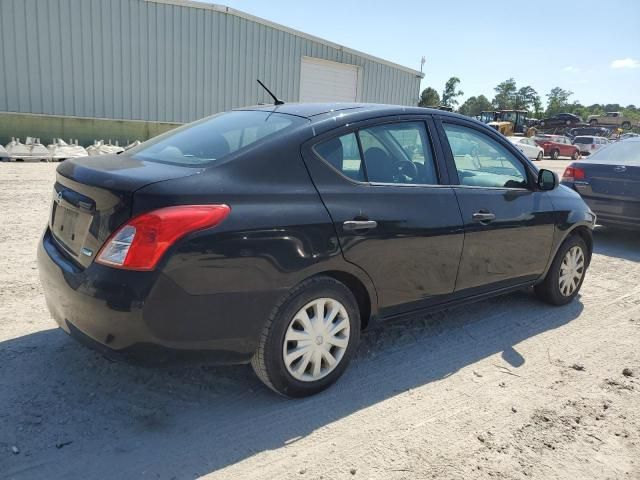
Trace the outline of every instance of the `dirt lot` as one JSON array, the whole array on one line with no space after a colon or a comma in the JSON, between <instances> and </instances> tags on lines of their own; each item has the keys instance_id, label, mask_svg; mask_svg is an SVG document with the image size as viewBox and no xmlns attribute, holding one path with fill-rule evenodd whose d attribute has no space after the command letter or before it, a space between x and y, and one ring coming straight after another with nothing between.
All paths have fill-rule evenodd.
<instances>
[{"instance_id":1,"label":"dirt lot","mask_svg":"<svg viewBox=\"0 0 640 480\"><path fill-rule=\"evenodd\" d=\"M536 301L529 291L398 323L365 334L357 356L344 378L330 391L303 401L284 400L262 387L248 366L214 368L203 363L150 367L110 361L76 343L55 327L42 300L35 262L36 243L47 218L55 164L0 164L0 478L135 478L328 479L353 478L393 480L431 478L464 479L488 478L529 479L640 479L640 239L636 236L598 229L594 259L578 301L564 308L551 308Z\"/></svg>"}]
</instances>

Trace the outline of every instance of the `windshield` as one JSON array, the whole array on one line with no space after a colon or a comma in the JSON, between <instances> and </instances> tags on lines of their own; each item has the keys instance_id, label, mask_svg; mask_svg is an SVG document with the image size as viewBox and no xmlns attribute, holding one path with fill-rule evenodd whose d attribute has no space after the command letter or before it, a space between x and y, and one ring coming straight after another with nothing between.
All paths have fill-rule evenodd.
<instances>
[{"instance_id":1,"label":"windshield","mask_svg":"<svg viewBox=\"0 0 640 480\"><path fill-rule=\"evenodd\" d=\"M610 144L604 148L600 149L589 157L589 161L597 160L602 161L614 161L617 163L621 163L640 162L640 142L636 141L623 141Z\"/></svg>"},{"instance_id":2,"label":"windshield","mask_svg":"<svg viewBox=\"0 0 640 480\"><path fill-rule=\"evenodd\" d=\"M130 150L134 158L151 161L187 166L198 166L218 160L258 141L306 122L306 119L289 115L262 111L234 111L209 117L177 129L150 140Z\"/></svg>"}]
</instances>

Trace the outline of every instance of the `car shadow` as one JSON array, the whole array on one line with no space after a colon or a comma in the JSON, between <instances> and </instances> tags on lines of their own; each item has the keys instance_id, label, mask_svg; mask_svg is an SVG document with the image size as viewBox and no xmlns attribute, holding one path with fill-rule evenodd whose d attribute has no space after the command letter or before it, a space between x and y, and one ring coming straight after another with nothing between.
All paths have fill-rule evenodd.
<instances>
[{"instance_id":1,"label":"car shadow","mask_svg":"<svg viewBox=\"0 0 640 480\"><path fill-rule=\"evenodd\" d=\"M640 262L640 232L638 231L615 229L599 226L594 231L594 253L607 256L620 258L636 262Z\"/></svg>"},{"instance_id":2,"label":"car shadow","mask_svg":"<svg viewBox=\"0 0 640 480\"><path fill-rule=\"evenodd\" d=\"M578 317L584 307L579 300L558 309L538 302L528 290L459 308L399 321L365 332L353 363L338 384L315 397L290 401L273 393L259 383L249 366L213 367L201 362L161 367L148 367L109 360L70 339L59 329L46 330L0 343L0 464L0 478L139 478L143 476L158 478L192 478L219 470L261 452L281 448L339 419L406 391L446 377L488 356L499 354L515 370L527 361L514 347L522 341L564 325ZM20 453L11 453L14 445Z\"/></svg>"}]
</instances>

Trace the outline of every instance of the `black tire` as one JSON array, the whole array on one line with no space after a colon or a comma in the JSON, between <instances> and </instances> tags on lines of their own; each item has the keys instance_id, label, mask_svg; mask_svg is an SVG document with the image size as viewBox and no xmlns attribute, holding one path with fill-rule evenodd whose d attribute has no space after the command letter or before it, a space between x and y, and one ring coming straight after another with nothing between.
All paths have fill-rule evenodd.
<instances>
[{"instance_id":1,"label":"black tire","mask_svg":"<svg viewBox=\"0 0 640 480\"><path fill-rule=\"evenodd\" d=\"M583 283L590 260L590 256L585 241L578 235L570 235L560 247L544 280L534 287L535 294L541 300L547 303L558 306L565 305L571 302L578 294ZM568 251L577 245L581 249L584 256L584 265L581 277L574 291L569 295L563 295L560 288L560 275L562 263Z\"/></svg>"},{"instance_id":2,"label":"black tire","mask_svg":"<svg viewBox=\"0 0 640 480\"><path fill-rule=\"evenodd\" d=\"M539 123L541 127L544 127L545 125L545 121L540 121L540 123Z\"/></svg>"},{"instance_id":3,"label":"black tire","mask_svg":"<svg viewBox=\"0 0 640 480\"><path fill-rule=\"evenodd\" d=\"M328 276L316 276L303 282L289 292L276 306L266 322L260 337L258 347L251 361L254 372L263 383L277 393L289 397L298 398L313 395L329 387L342 375L356 351L360 334L360 314L357 302L352 292L342 283ZM335 299L343 305L347 313L349 321L349 339L345 352L336 367L324 377L316 381L302 381L295 378L288 372L283 356L283 349L286 332L296 313L314 299L327 298Z\"/></svg>"},{"instance_id":4,"label":"black tire","mask_svg":"<svg viewBox=\"0 0 640 480\"><path fill-rule=\"evenodd\" d=\"M543 160L543 152L539 152L536 158L536 161L540 161Z\"/></svg>"},{"instance_id":5,"label":"black tire","mask_svg":"<svg viewBox=\"0 0 640 480\"><path fill-rule=\"evenodd\" d=\"M559 158L559 150L557 149L555 149L551 151L551 159L556 160Z\"/></svg>"},{"instance_id":6,"label":"black tire","mask_svg":"<svg viewBox=\"0 0 640 480\"><path fill-rule=\"evenodd\" d=\"M574 151L574 152L571 157L573 161L578 160L579 156L580 156L579 151Z\"/></svg>"},{"instance_id":7,"label":"black tire","mask_svg":"<svg viewBox=\"0 0 640 480\"><path fill-rule=\"evenodd\" d=\"M622 124L622 128L625 130L627 130L631 129L631 125L630 122L623 122Z\"/></svg>"},{"instance_id":8,"label":"black tire","mask_svg":"<svg viewBox=\"0 0 640 480\"><path fill-rule=\"evenodd\" d=\"M589 121L589 125L593 127L598 125L598 121L595 119L593 119Z\"/></svg>"}]
</instances>

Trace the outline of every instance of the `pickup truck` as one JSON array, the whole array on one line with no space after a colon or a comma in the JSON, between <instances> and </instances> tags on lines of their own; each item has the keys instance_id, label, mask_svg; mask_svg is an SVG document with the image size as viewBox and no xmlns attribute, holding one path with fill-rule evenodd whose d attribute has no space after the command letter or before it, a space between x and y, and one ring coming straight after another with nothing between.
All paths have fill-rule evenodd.
<instances>
[{"instance_id":1,"label":"pickup truck","mask_svg":"<svg viewBox=\"0 0 640 480\"><path fill-rule=\"evenodd\" d=\"M616 126L620 127L624 129L630 129L632 126L632 120L623 116L620 112L608 112L598 115L590 115L587 120L587 123L592 126L603 125L612 126Z\"/></svg>"}]
</instances>

